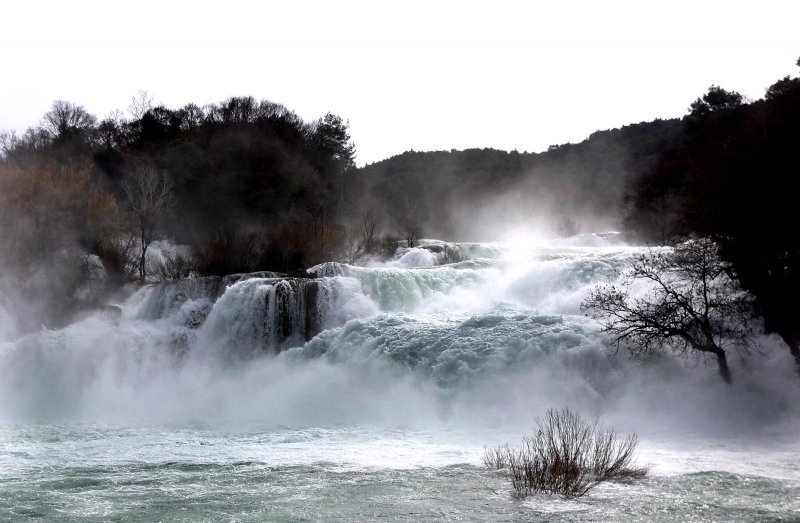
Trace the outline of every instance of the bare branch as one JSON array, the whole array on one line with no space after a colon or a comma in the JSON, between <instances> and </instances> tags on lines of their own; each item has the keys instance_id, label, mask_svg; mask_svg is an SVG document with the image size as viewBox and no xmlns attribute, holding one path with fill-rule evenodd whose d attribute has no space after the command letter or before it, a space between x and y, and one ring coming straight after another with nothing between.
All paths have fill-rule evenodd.
<instances>
[{"instance_id":1,"label":"bare branch","mask_svg":"<svg viewBox=\"0 0 800 523\"><path fill-rule=\"evenodd\" d=\"M697 239L680 244L671 251L653 249L637 257L623 274L621 287L610 285L596 287L581 306L600 322L602 331L611 335L618 345L624 343L633 355L641 356L669 347L683 353L693 351L715 355L724 381L730 381L725 350L731 346L743 352L755 347L751 339L752 300L731 278L726 265L720 258L716 244L709 239ZM635 281L644 282L650 290L644 298L633 298L628 290Z\"/></svg>"},{"instance_id":2,"label":"bare branch","mask_svg":"<svg viewBox=\"0 0 800 523\"><path fill-rule=\"evenodd\" d=\"M140 281L144 281L146 277L146 252L149 246L157 237L159 225L166 211L173 204L173 187L172 182L166 172L147 164L142 164L137 167L132 176L123 186L130 210L135 220L141 248L138 270Z\"/></svg>"}]
</instances>

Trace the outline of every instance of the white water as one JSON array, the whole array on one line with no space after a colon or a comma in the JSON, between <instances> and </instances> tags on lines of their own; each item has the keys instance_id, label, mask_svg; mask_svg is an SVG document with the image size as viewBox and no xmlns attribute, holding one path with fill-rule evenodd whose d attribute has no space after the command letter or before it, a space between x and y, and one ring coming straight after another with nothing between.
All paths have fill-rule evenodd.
<instances>
[{"instance_id":1,"label":"white water","mask_svg":"<svg viewBox=\"0 0 800 523\"><path fill-rule=\"evenodd\" d=\"M797 459L800 385L787 350L774 338L763 338L764 355L730 359L735 382L728 387L705 362L666 356L644 363L607 349L594 324L580 313L579 304L593 284L610 280L640 248L616 245L613 237L591 236L556 241L449 245L427 240L421 249L403 249L392 262L364 268L327 264L314 268L317 280L279 280L269 277L219 281L198 280L142 290L122 305L122 321L93 317L60 331L38 333L0 344L0 520L39 516L49 519L360 519L418 520L445 517L487 520L545 517L552 519L790 519L800 517L800 466ZM581 502L542 497L520 502L513 499L503 476L479 467L483 446L516 441L548 407L569 407L643 439L640 461L652 465L651 478L637 483L606 485ZM463 260L439 267L445 246Z\"/></svg>"}]
</instances>

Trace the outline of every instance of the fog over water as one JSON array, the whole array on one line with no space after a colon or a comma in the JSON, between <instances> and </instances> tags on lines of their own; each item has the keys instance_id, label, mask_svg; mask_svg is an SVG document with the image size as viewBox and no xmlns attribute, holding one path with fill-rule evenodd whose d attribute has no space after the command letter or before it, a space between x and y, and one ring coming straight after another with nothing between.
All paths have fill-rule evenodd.
<instances>
[{"instance_id":1,"label":"fog over water","mask_svg":"<svg viewBox=\"0 0 800 523\"><path fill-rule=\"evenodd\" d=\"M762 355L730 358L735 383L727 386L705 362L666 355L644 363L607 347L594 322L583 315L579 305L592 285L612 280L641 248L623 245L615 233L550 240L523 237L490 244L452 244L424 239L417 248L400 250L392 261L359 267L330 263L311 268L317 279L280 279L269 276L235 280L196 279L141 289L120 304L122 315L98 314L58 331L42 331L16 338L7 332L0 348L0 511L4 518L191 519L213 515L249 519L369 519L381 514L393 519L505 519L547 517L557 520L644 517L651 519L790 519L800 514L800 471L797 464L800 386L789 353L776 338L761 336ZM643 439L639 461L651 467L651 477L641 482L609 484L579 502L537 496L522 503L513 499L505 478L480 466L483 446L516 441L550 407L569 407L624 432L637 431Z\"/></svg>"}]
</instances>

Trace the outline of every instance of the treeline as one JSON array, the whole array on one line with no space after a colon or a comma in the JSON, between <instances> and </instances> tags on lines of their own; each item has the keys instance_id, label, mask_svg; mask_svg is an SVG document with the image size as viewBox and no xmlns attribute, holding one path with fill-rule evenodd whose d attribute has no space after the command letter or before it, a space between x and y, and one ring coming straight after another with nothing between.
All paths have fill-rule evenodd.
<instances>
[{"instance_id":1,"label":"treeline","mask_svg":"<svg viewBox=\"0 0 800 523\"><path fill-rule=\"evenodd\" d=\"M145 92L131 102L129 118L116 114L100 121L79 105L57 100L39 124L20 135L4 132L0 138L0 238L3 288L20 287L23 302L41 304L40 309L29 314L34 326L62 324L71 309L100 299L124 282L147 277L146 250L155 240L164 238L189 247L189 260L169 260L168 271L217 274L268 269L286 272L336 257L343 240L344 185L353 171L355 150L345 121L332 113L309 123L279 104L243 96L203 107L191 104L175 110L153 105Z\"/></svg>"},{"instance_id":2,"label":"treeline","mask_svg":"<svg viewBox=\"0 0 800 523\"><path fill-rule=\"evenodd\" d=\"M786 76L769 87L763 99L744 104L740 94L713 85L703 97L691 104L690 114L683 118L679 141L663 151L653 166L638 173L628 186L624 219L625 228L643 239L656 243L665 243L693 236L710 236L716 239L742 285L756 296L768 330L780 334L790 347L800 364L800 264L800 220L797 211L798 154L800 150L800 79Z\"/></svg>"},{"instance_id":3,"label":"treeline","mask_svg":"<svg viewBox=\"0 0 800 523\"><path fill-rule=\"evenodd\" d=\"M495 240L497 234L510 224L543 226L557 233L606 230L618 227L626 184L637 173L653 164L661 151L674 145L680 137L681 125L678 119L628 125L619 129L595 132L581 143L555 146L540 154L481 149L458 151L408 152L359 169L354 174L352 188L360 201L371 202L380 214L382 223L392 223L401 235L415 226L426 236L474 240Z\"/></svg>"},{"instance_id":4,"label":"treeline","mask_svg":"<svg viewBox=\"0 0 800 523\"><path fill-rule=\"evenodd\" d=\"M420 153L409 152L357 170L354 164L355 150L345 121L333 113L308 123L280 104L240 96L202 107L190 104L176 110L153 104L145 92L131 100L127 117L117 112L101 121L77 104L57 100L37 125L20 134L0 133L0 238L1 289L19 288L22 303L38 305L24 314L30 327L63 325L77 308L95 306L127 282L201 274L224 274L262 270L292 272L326 260L354 261L368 252L389 254L399 240L411 245L423 235L450 238L491 239L498 228L522 221L549 221L562 233L575 233L590 222L593 228L613 226L627 174L651 165L659 151L670 145L681 129L678 120L659 121L595 133L584 142L554 147L542 154L481 150ZM153 244L160 238L186 247L179 252L162 252L152 264Z\"/></svg>"}]
</instances>

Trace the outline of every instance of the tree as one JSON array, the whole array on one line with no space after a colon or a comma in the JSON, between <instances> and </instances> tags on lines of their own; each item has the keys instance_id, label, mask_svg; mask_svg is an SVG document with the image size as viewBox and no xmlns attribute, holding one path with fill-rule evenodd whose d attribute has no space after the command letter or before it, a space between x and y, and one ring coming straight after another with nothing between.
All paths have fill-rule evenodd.
<instances>
[{"instance_id":1,"label":"tree","mask_svg":"<svg viewBox=\"0 0 800 523\"><path fill-rule=\"evenodd\" d=\"M765 95L765 99L771 100L796 92L800 92L800 78L792 78L787 75L769 87Z\"/></svg>"},{"instance_id":2,"label":"tree","mask_svg":"<svg viewBox=\"0 0 800 523\"><path fill-rule=\"evenodd\" d=\"M106 290L105 284L98 288L98 276L103 270L92 255L98 254L97 245L116 237L118 207L112 195L106 191L89 158L80 158L64 163L46 157L22 167L14 163L0 162L0 236L3 245L0 251L0 271L8 278L6 283L25 296L25 307L17 312L17 328L21 332L46 326L50 328L63 326L78 308L97 305Z\"/></svg>"},{"instance_id":3,"label":"tree","mask_svg":"<svg viewBox=\"0 0 800 523\"><path fill-rule=\"evenodd\" d=\"M0 164L0 229L3 235L3 250L0 254L0 265L5 269L18 269L24 272L33 268L50 254L77 247L84 251L90 251L97 242L112 235L115 231L117 208L114 198L103 189L89 159L84 158L64 164L50 160L28 168Z\"/></svg>"},{"instance_id":4,"label":"tree","mask_svg":"<svg viewBox=\"0 0 800 523\"><path fill-rule=\"evenodd\" d=\"M716 356L720 375L725 382L732 382L725 352L732 347L744 352L752 347L750 322L752 307L751 297L739 288L731 276L729 266L720 259L717 246L711 239L696 239L680 244L670 251L652 250L638 256L630 267L622 273L622 285L604 285L596 287L581 306L600 322L603 332L610 334L618 345L624 343L633 355L645 356L668 347L685 354L693 352ZM642 298L632 294L634 284L644 286L646 291Z\"/></svg>"},{"instance_id":5,"label":"tree","mask_svg":"<svg viewBox=\"0 0 800 523\"><path fill-rule=\"evenodd\" d=\"M185 132L200 127L206 117L203 109L195 104L189 103L177 112L180 114L180 121L182 122L182 126L181 130Z\"/></svg>"},{"instance_id":6,"label":"tree","mask_svg":"<svg viewBox=\"0 0 800 523\"><path fill-rule=\"evenodd\" d=\"M338 220L343 198L345 177L355 169L355 147L351 140L348 128L349 124L339 116L328 112L323 118L319 119L314 128L312 140L318 156L318 164L321 171L328 180L337 180L338 188L335 215Z\"/></svg>"},{"instance_id":7,"label":"tree","mask_svg":"<svg viewBox=\"0 0 800 523\"><path fill-rule=\"evenodd\" d=\"M765 95L765 99L769 100L773 100L782 96L790 95L793 93L800 93L800 78L792 78L787 75L769 87ZM796 65L800 68L800 59L797 59Z\"/></svg>"},{"instance_id":8,"label":"tree","mask_svg":"<svg viewBox=\"0 0 800 523\"><path fill-rule=\"evenodd\" d=\"M370 211L362 213L360 227L359 231L360 235L360 242L363 249L366 253L370 253L374 252L377 243L376 234L376 230L377 222L374 213Z\"/></svg>"},{"instance_id":9,"label":"tree","mask_svg":"<svg viewBox=\"0 0 800 523\"><path fill-rule=\"evenodd\" d=\"M351 137L349 133L349 123L345 121L339 116L328 112L324 117L317 121L314 131L314 136L317 147L323 152L327 154L327 159L335 164L333 165L339 173L347 171L355 167L354 161L355 155L355 147L351 141Z\"/></svg>"},{"instance_id":10,"label":"tree","mask_svg":"<svg viewBox=\"0 0 800 523\"><path fill-rule=\"evenodd\" d=\"M66 101L58 100L53 103L50 111L45 114L42 121L42 127L49 133L53 140L60 142L64 142L76 137L81 138L85 138L88 132L93 128L96 123L96 118L87 112L84 107Z\"/></svg>"},{"instance_id":11,"label":"tree","mask_svg":"<svg viewBox=\"0 0 800 523\"><path fill-rule=\"evenodd\" d=\"M128 107L128 112L133 121L138 120L154 107L154 99L147 90L139 90L137 94L131 97Z\"/></svg>"},{"instance_id":12,"label":"tree","mask_svg":"<svg viewBox=\"0 0 800 523\"><path fill-rule=\"evenodd\" d=\"M127 197L129 208L134 218L137 234L140 240L140 254L138 270L140 281L144 282L146 277L146 253L149 246L157 237L159 224L173 201L173 184L166 172L150 165L142 164L137 167L131 178L124 183L123 188Z\"/></svg>"},{"instance_id":13,"label":"tree","mask_svg":"<svg viewBox=\"0 0 800 523\"><path fill-rule=\"evenodd\" d=\"M713 111L741 106L743 99L742 95L734 91L728 91L716 85L711 85L707 93L701 98L696 99L690 106L691 116L701 116Z\"/></svg>"},{"instance_id":14,"label":"tree","mask_svg":"<svg viewBox=\"0 0 800 523\"><path fill-rule=\"evenodd\" d=\"M419 237L420 230L418 212L416 203L412 203L406 194L404 201L403 213L401 219L403 234L405 238L406 246L410 248L414 247Z\"/></svg>"},{"instance_id":15,"label":"tree","mask_svg":"<svg viewBox=\"0 0 800 523\"><path fill-rule=\"evenodd\" d=\"M112 114L100 122L96 130L97 144L101 150L110 151L121 148L125 143L124 121L119 114Z\"/></svg>"}]
</instances>

